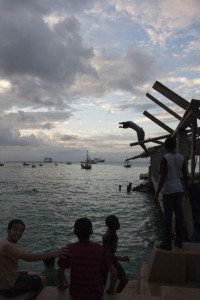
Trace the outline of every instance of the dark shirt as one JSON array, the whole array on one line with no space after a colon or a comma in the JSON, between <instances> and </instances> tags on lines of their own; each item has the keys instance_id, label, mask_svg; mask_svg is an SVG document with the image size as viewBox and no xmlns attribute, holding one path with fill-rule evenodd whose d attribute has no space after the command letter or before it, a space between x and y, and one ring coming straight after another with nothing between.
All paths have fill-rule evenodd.
<instances>
[{"instance_id":1,"label":"dark shirt","mask_svg":"<svg viewBox=\"0 0 200 300\"><path fill-rule=\"evenodd\" d=\"M83 242L79 242L68 245L69 249L69 256L65 258L60 258L58 262L60 269L70 269L70 295L75 299L97 299L102 297L104 291L103 276L103 272L111 266L111 262L106 253L104 248L100 244L89 241L85 241Z\"/></svg>"},{"instance_id":2,"label":"dark shirt","mask_svg":"<svg viewBox=\"0 0 200 300\"><path fill-rule=\"evenodd\" d=\"M103 236L103 245L105 249L109 249L112 254L116 254L115 253L117 249L118 243L118 237L115 231L113 231L109 229L108 228L106 232Z\"/></svg>"}]
</instances>

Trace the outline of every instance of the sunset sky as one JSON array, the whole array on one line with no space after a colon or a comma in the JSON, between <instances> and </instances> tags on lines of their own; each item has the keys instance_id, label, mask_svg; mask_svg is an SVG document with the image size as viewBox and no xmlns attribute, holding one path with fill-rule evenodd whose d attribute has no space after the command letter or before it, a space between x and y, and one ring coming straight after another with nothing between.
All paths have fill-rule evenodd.
<instances>
[{"instance_id":1,"label":"sunset sky","mask_svg":"<svg viewBox=\"0 0 200 300\"><path fill-rule=\"evenodd\" d=\"M124 121L133 121L143 128L147 138L168 134L142 114L146 110L174 130L179 122L145 96L147 92L182 116L183 110L166 98L152 89L153 83L157 80L187 100L200 99L200 16L200 0L55 0L0 0L0 105L1 109L0 122L0 161L26 161L42 160L47 155L58 161L82 161L87 149L92 157L102 157L109 161L123 161L126 157L137 155L143 152L141 146L130 147L130 143L137 141L136 133L130 129L120 129L118 123ZM155 145L148 143L148 147Z\"/></svg>"}]
</instances>

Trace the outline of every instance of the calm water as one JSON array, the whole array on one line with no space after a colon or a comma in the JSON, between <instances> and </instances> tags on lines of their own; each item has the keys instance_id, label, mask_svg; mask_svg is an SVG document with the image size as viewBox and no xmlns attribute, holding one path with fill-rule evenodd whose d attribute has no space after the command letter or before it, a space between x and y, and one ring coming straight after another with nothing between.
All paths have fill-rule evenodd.
<instances>
[{"instance_id":1,"label":"calm water","mask_svg":"<svg viewBox=\"0 0 200 300\"><path fill-rule=\"evenodd\" d=\"M154 204L151 193L133 192L127 195L127 186L131 181L134 187L142 183L139 179L140 173L146 173L148 169L148 163L133 162L131 169L124 168L123 164L110 164L104 163L93 165L91 170L84 170L80 168L80 164L71 164L73 165L59 164L56 166L53 164L44 164L41 168L38 164L35 169L30 166L24 166L20 163L7 163L4 167L0 167L0 203L1 207L0 216L0 239L6 238L6 230L8 221L14 218L20 218L26 223L26 230L19 244L27 251L45 251L77 240L73 233L73 225L75 220L80 217L87 216L92 220L94 233L92 237L94 241L101 242L102 235L106 230L105 221L105 217L110 214L116 214L119 218L121 227L118 233L119 238L118 255L129 255L131 260L130 263L123 263L124 268L126 269L130 279L136 278L140 267L142 263L147 261L154 240L160 239L161 231L161 217L160 212ZM39 271L43 268L43 262L38 262L32 263L20 262L20 268L23 269ZM36 188L39 192L33 192L32 188ZM123 186L119 192L119 185Z\"/></svg>"}]
</instances>

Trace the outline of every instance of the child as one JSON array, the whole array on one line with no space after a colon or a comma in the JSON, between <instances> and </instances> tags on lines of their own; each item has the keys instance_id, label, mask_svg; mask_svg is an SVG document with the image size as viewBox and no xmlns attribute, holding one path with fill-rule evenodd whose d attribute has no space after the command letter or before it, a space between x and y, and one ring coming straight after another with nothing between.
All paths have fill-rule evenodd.
<instances>
[{"instance_id":1,"label":"child","mask_svg":"<svg viewBox=\"0 0 200 300\"><path fill-rule=\"evenodd\" d=\"M87 218L80 218L75 221L74 227L74 233L78 238L78 242L74 243L68 245L69 251L69 256L64 258L60 258L58 262L59 268L59 288L64 290L65 286L63 281L64 273L65 268L70 269L70 296L74 299L90 299L97 300L102 298L104 290L103 277L104 270L107 269L114 275L116 276L116 272L110 260L107 256L104 248L100 244L90 241L90 235L93 233L91 221Z\"/></svg>"},{"instance_id":2,"label":"child","mask_svg":"<svg viewBox=\"0 0 200 300\"><path fill-rule=\"evenodd\" d=\"M7 240L0 243L0 294L10 297L19 295L28 291L38 291L46 284L45 277L36 274L25 272L18 272L18 260L22 259L26 261L37 261L48 258L53 256L57 257L63 255L67 255L68 253L66 249L59 249L46 253L29 253L23 250L17 246L17 242L19 241L23 234L25 229L25 225L23 221L19 219L14 219L9 222L7 230Z\"/></svg>"},{"instance_id":3,"label":"child","mask_svg":"<svg viewBox=\"0 0 200 300\"><path fill-rule=\"evenodd\" d=\"M55 268L55 257L51 257L43 260L45 266L45 270L42 271L42 273L45 277L47 282L47 286L57 286L58 284L58 269ZM68 284L67 279L65 279L66 286Z\"/></svg>"},{"instance_id":4,"label":"child","mask_svg":"<svg viewBox=\"0 0 200 300\"><path fill-rule=\"evenodd\" d=\"M129 257L127 256L122 257L118 256L115 255L117 249L118 243L118 237L116 233L116 231L120 229L120 224L118 218L114 215L110 215L106 218L105 222L108 228L106 232L103 236L103 245L111 259L113 264L118 272L118 276L111 276L109 290L108 288L107 293L112 294L114 295L117 282L118 278L119 279L119 283L116 290L120 294L128 282L128 278L123 268L119 262L120 261L125 262L129 261ZM105 280L104 284L106 284L107 277L108 273L106 271L105 276Z\"/></svg>"}]
</instances>

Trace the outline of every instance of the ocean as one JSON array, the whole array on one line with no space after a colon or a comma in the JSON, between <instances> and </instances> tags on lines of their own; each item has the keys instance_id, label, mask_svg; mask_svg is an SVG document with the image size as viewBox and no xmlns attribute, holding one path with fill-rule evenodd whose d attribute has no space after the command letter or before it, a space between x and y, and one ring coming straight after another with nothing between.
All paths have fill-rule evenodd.
<instances>
[{"instance_id":1,"label":"ocean","mask_svg":"<svg viewBox=\"0 0 200 300\"><path fill-rule=\"evenodd\" d=\"M94 234L90 237L93 241L102 243L102 235L106 232L105 218L110 214L116 214L120 221L121 226L118 232L119 241L117 253L121 256L126 255L130 256L130 263L121 263L128 274L130 281L137 278L141 264L148 261L154 241L162 238L162 217L159 208L154 204L153 196L150 192L134 191L127 193L127 185L131 182L133 188L143 183L139 178L141 173L148 173L149 162L140 162L134 161L131 168L125 168L122 163L100 163L92 165L92 170L82 170L79 163L73 163L69 165L60 162L56 167L54 163L47 163L40 167L37 163L35 168L24 166L20 163L7 163L0 168L0 240L5 239L8 222L14 218L20 218L26 223L26 229L22 238L18 243L23 249L30 252L51 250L77 240L73 232L73 226L76 219L80 217L87 217L92 220ZM44 267L42 262L28 262L20 261L19 266L20 270L41 271ZM121 192L118 186L121 185Z\"/></svg>"}]
</instances>

